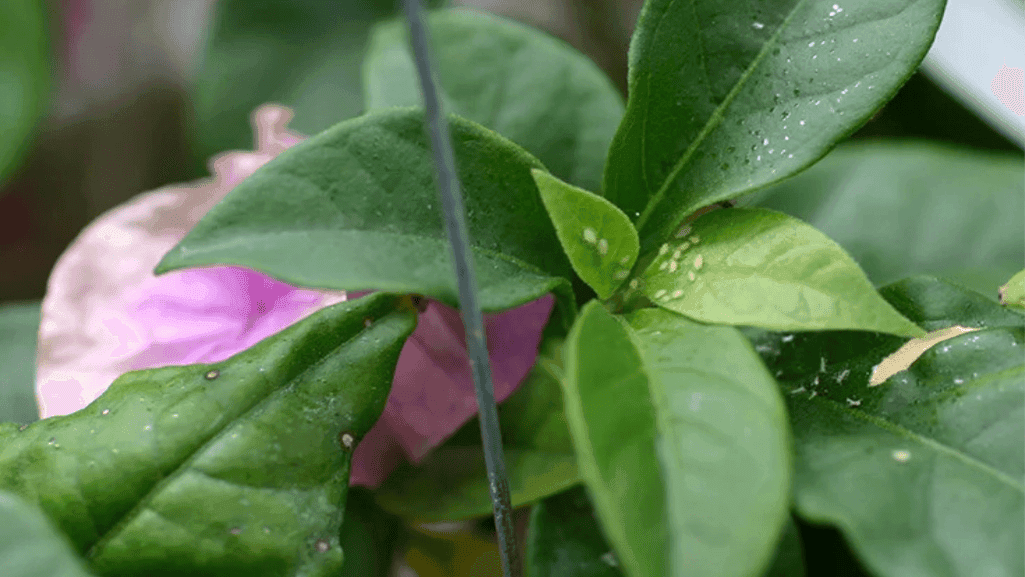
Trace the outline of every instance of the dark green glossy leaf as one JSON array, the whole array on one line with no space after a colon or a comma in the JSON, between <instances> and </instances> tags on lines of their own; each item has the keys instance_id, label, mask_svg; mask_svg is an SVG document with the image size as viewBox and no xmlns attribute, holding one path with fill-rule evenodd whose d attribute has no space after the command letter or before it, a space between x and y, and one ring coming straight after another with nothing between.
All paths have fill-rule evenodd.
<instances>
[{"instance_id":1,"label":"dark green glossy leaf","mask_svg":"<svg viewBox=\"0 0 1025 577\"><path fill-rule=\"evenodd\" d=\"M837 4L832 0L647 0L631 41L627 111L610 149L604 180L605 195L629 215L642 212L635 222L641 235L642 253L658 246L688 214L699 208L781 180L813 164L887 102L913 73L930 46L944 10L944 0L901 0Z\"/></svg>"},{"instance_id":2,"label":"dark green glossy leaf","mask_svg":"<svg viewBox=\"0 0 1025 577\"><path fill-rule=\"evenodd\" d=\"M764 577L804 577L806 573L804 558L804 549L798 528L792 517L788 517L780 537L780 541L776 546L776 552L771 564L763 574Z\"/></svg>"},{"instance_id":3,"label":"dark green glossy leaf","mask_svg":"<svg viewBox=\"0 0 1025 577\"><path fill-rule=\"evenodd\" d=\"M366 115L340 124L288 150L257 170L217 204L157 266L158 274L179 268L231 263L252 268L297 286L350 290L373 289L424 295L457 307L454 269L434 181L435 171L420 109L398 109ZM568 279L573 275L532 179L530 168L543 168L537 160L511 142L476 124L452 115L450 120L476 270L481 308L488 312L512 308L554 291L567 320L575 308Z\"/></svg>"},{"instance_id":4,"label":"dark green glossy leaf","mask_svg":"<svg viewBox=\"0 0 1025 577\"><path fill-rule=\"evenodd\" d=\"M703 326L658 309L643 309L620 321L594 300L583 309L567 340L564 388L567 415L581 471L605 531L628 575L639 577L670 575L740 575L757 573L768 564L787 510L789 486L789 444L786 418L776 385L743 337L732 327Z\"/></svg>"},{"instance_id":5,"label":"dark green glossy leaf","mask_svg":"<svg viewBox=\"0 0 1025 577\"><path fill-rule=\"evenodd\" d=\"M50 37L45 4L36 0L6 0L4 4L0 21L0 185L4 182L13 170L17 168L28 148L28 140L40 117L47 112L51 82L51 58L49 42ZM6 187L0 186L1 195Z\"/></svg>"},{"instance_id":6,"label":"dark green glossy leaf","mask_svg":"<svg viewBox=\"0 0 1025 577\"><path fill-rule=\"evenodd\" d=\"M826 332L791 335L745 330L787 394L795 440L795 502L798 513L807 520L835 524L867 567L882 577L969 575L1018 576L1024 572L1021 544L1025 539L1025 449L1025 322L1016 325L985 328L945 340L925 352L905 371L899 372L877 387L867 386L873 367L902 344L904 339L869 333ZM921 282L887 286L882 292L895 306L929 312L923 316L958 318L964 305L983 307L984 299L957 298L956 291L921 290ZM981 317L995 318L1007 312L991 301Z\"/></svg>"},{"instance_id":7,"label":"dark green glossy leaf","mask_svg":"<svg viewBox=\"0 0 1025 577\"><path fill-rule=\"evenodd\" d=\"M56 530L39 509L30 505L14 494L0 490L0 575L7 577L87 577L91 575L86 569L84 564L63 536Z\"/></svg>"},{"instance_id":8,"label":"dark green glossy leaf","mask_svg":"<svg viewBox=\"0 0 1025 577\"><path fill-rule=\"evenodd\" d=\"M271 101L294 108L295 116L289 127L308 134L315 134L341 121L361 114L363 110L360 70L373 23L392 16L399 5L396 0L366 0L338 2L334 0L257 0L218 0L213 6L212 23L195 86L197 153L203 163L213 155L230 150L250 150L253 146L250 116L257 107Z\"/></svg>"},{"instance_id":9,"label":"dark green glossy leaf","mask_svg":"<svg viewBox=\"0 0 1025 577\"><path fill-rule=\"evenodd\" d=\"M892 304L894 308L907 318L930 332L956 325L973 328L1016 327L1023 325L1023 315L994 305L993 301L980 294L934 277L920 275L902 280L880 288L879 292L882 297Z\"/></svg>"},{"instance_id":10,"label":"dark green glossy leaf","mask_svg":"<svg viewBox=\"0 0 1025 577\"><path fill-rule=\"evenodd\" d=\"M37 420L39 415L34 392L36 349L37 338L40 319L40 304L36 302L0 305L0 422L11 421L21 424Z\"/></svg>"},{"instance_id":11,"label":"dark green glossy leaf","mask_svg":"<svg viewBox=\"0 0 1025 577\"><path fill-rule=\"evenodd\" d=\"M456 9L436 11L428 16L435 67L446 111L473 120L504 135L538 157L556 177L595 192L601 187L602 172L609 144L624 113L621 96L606 76L592 61L564 42L531 27L474 10ZM420 106L422 98L407 39L407 24L402 19L378 26L373 32L364 69L367 108L371 110L395 106Z\"/></svg>"},{"instance_id":12,"label":"dark green glossy leaf","mask_svg":"<svg viewBox=\"0 0 1025 577\"><path fill-rule=\"evenodd\" d=\"M99 573L118 577L172 575L335 575L343 562L338 540L349 477L351 448L378 418L386 400L400 349L415 325L413 306L383 293L329 307L223 362L135 371L119 377L95 402L73 414L38 421L23 429L7 422L0 427L0 486L40 505Z\"/></svg>"},{"instance_id":13,"label":"dark green glossy leaf","mask_svg":"<svg viewBox=\"0 0 1025 577\"><path fill-rule=\"evenodd\" d=\"M532 174L565 253L577 274L590 286L601 299L607 299L624 282L637 258L640 249L637 234L628 217L607 200L588 191L568 184L543 171L534 169Z\"/></svg>"},{"instance_id":14,"label":"dark green glossy leaf","mask_svg":"<svg viewBox=\"0 0 1025 577\"><path fill-rule=\"evenodd\" d=\"M562 393L557 380L561 374L561 339L553 338L542 342L537 363L522 385L498 409L513 508L529 504L580 482L575 455L562 408ZM432 522L453 521L492 514L492 508L480 434L479 419L473 418L417 466L403 465L395 471L375 493L378 502L383 508L412 522Z\"/></svg>"},{"instance_id":15,"label":"dark green glossy leaf","mask_svg":"<svg viewBox=\"0 0 1025 577\"><path fill-rule=\"evenodd\" d=\"M948 278L995 301L998 288L1025 264L1025 195L1021 194L1025 171L1022 154L964 149L937 143L912 141L908 142L854 142L843 145L807 171L779 185L753 195L754 204L785 212L809 223L840 245L856 260L876 287L911 275L926 274Z\"/></svg>"},{"instance_id":16,"label":"dark green glossy leaf","mask_svg":"<svg viewBox=\"0 0 1025 577\"><path fill-rule=\"evenodd\" d=\"M703 322L723 324L758 326L777 330L855 329L921 337L925 331L902 316L879 295L858 266L842 249L815 228L785 214L758 208L712 210L689 225L687 235L664 244L643 275L643 292L659 306Z\"/></svg>"},{"instance_id":17,"label":"dark green glossy leaf","mask_svg":"<svg viewBox=\"0 0 1025 577\"><path fill-rule=\"evenodd\" d=\"M356 486L349 489L345 505L345 517L341 528L340 543L344 556L344 563L337 577L385 577L389 575L392 557L399 529L398 519L382 511L374 502L372 493L367 489Z\"/></svg>"},{"instance_id":18,"label":"dark green glossy leaf","mask_svg":"<svg viewBox=\"0 0 1025 577\"><path fill-rule=\"evenodd\" d=\"M604 537L599 524L583 487L577 487L541 501L532 509L528 534L526 561L531 577L620 577L625 574L618 568L618 561Z\"/></svg>"}]
</instances>

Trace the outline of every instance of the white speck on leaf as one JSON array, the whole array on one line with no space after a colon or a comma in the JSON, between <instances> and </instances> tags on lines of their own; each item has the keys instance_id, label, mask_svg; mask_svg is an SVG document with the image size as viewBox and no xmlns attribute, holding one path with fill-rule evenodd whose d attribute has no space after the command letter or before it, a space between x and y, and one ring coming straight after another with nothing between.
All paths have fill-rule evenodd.
<instances>
[{"instance_id":1,"label":"white speck on leaf","mask_svg":"<svg viewBox=\"0 0 1025 577\"><path fill-rule=\"evenodd\" d=\"M586 243L591 244L595 244L597 241L597 234L595 230L589 227L583 229L583 239Z\"/></svg>"},{"instance_id":2,"label":"white speck on leaf","mask_svg":"<svg viewBox=\"0 0 1025 577\"><path fill-rule=\"evenodd\" d=\"M597 248L599 255L604 256L608 253L609 245L608 240L604 238L599 239L597 244Z\"/></svg>"},{"instance_id":3,"label":"white speck on leaf","mask_svg":"<svg viewBox=\"0 0 1025 577\"><path fill-rule=\"evenodd\" d=\"M672 293L672 297L675 298L680 298L683 294L683 290L678 289Z\"/></svg>"},{"instance_id":4,"label":"white speck on leaf","mask_svg":"<svg viewBox=\"0 0 1025 577\"><path fill-rule=\"evenodd\" d=\"M656 291L654 295L654 298L658 299L663 297L666 293L668 291L664 290L660 289L661 290Z\"/></svg>"},{"instance_id":5,"label":"white speck on leaf","mask_svg":"<svg viewBox=\"0 0 1025 577\"><path fill-rule=\"evenodd\" d=\"M893 450L892 455L893 459L901 463L905 463L910 459L911 455L909 451L903 449Z\"/></svg>"},{"instance_id":6,"label":"white speck on leaf","mask_svg":"<svg viewBox=\"0 0 1025 577\"><path fill-rule=\"evenodd\" d=\"M852 398L847 398L846 401L850 407L853 407L860 406L861 402L860 400L850 399Z\"/></svg>"},{"instance_id":7,"label":"white speck on leaf","mask_svg":"<svg viewBox=\"0 0 1025 577\"><path fill-rule=\"evenodd\" d=\"M688 279L691 281L695 281L696 277L693 271L688 271Z\"/></svg>"},{"instance_id":8,"label":"white speck on leaf","mask_svg":"<svg viewBox=\"0 0 1025 577\"><path fill-rule=\"evenodd\" d=\"M697 255L694 261L694 267L696 270L701 268L703 264L703 256L699 254L700 255Z\"/></svg>"},{"instance_id":9,"label":"white speck on leaf","mask_svg":"<svg viewBox=\"0 0 1025 577\"><path fill-rule=\"evenodd\" d=\"M667 243L663 243L660 248L658 255L661 256L665 255L668 251L669 250L669 246Z\"/></svg>"},{"instance_id":10,"label":"white speck on leaf","mask_svg":"<svg viewBox=\"0 0 1025 577\"><path fill-rule=\"evenodd\" d=\"M693 235L689 237L690 242L694 244L696 244L700 241L700 237L697 235Z\"/></svg>"},{"instance_id":11,"label":"white speck on leaf","mask_svg":"<svg viewBox=\"0 0 1025 577\"><path fill-rule=\"evenodd\" d=\"M671 273L676 271L678 267L678 265L677 261L673 260L671 260L670 262L669 260L668 271Z\"/></svg>"}]
</instances>

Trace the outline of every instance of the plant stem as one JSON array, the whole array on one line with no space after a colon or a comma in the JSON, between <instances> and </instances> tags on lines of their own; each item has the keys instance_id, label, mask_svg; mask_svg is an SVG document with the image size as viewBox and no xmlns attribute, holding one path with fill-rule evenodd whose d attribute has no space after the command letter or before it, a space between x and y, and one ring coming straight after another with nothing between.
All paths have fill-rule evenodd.
<instances>
[{"instance_id":1,"label":"plant stem","mask_svg":"<svg viewBox=\"0 0 1025 577\"><path fill-rule=\"evenodd\" d=\"M455 164L450 132L436 89L428 50L429 40L419 0L403 0L410 31L411 44L424 98L426 122L434 155L444 217L453 254L458 283L459 301L466 334L466 342L474 378L483 446L504 577L521 577L522 569L517 550L508 481L506 472L489 360L485 340L482 314L477 298L477 287L471 256L464 206Z\"/></svg>"}]
</instances>

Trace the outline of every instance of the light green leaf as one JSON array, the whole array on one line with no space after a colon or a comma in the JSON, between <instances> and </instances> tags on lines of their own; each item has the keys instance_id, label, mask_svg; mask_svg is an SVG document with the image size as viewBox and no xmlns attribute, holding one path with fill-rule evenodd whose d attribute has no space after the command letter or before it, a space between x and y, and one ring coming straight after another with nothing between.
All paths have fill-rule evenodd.
<instances>
[{"instance_id":1,"label":"light green leaf","mask_svg":"<svg viewBox=\"0 0 1025 577\"><path fill-rule=\"evenodd\" d=\"M658 309L639 310L622 322L593 300L583 309L567 340L564 388L567 415L581 471L606 534L628 576L642 577L685 574L694 576L751 575L760 573L768 564L787 513L789 488L789 441L783 402L772 378L736 328L699 325Z\"/></svg>"},{"instance_id":2,"label":"light green leaf","mask_svg":"<svg viewBox=\"0 0 1025 577\"><path fill-rule=\"evenodd\" d=\"M812 225L849 252L876 287L913 275L926 274L947 278L996 300L996 288L1024 265L1025 255L1025 195L1021 194L1025 175L1025 159L1021 153L965 149L941 143L917 141L884 142L858 141L843 144L807 171L779 185L753 194L753 204L787 213Z\"/></svg>"},{"instance_id":3,"label":"light green leaf","mask_svg":"<svg viewBox=\"0 0 1025 577\"><path fill-rule=\"evenodd\" d=\"M40 320L40 305L37 301L25 303L9 303L0 305L0 422L13 421L22 424L37 420L39 415L35 397L35 370L37 338Z\"/></svg>"},{"instance_id":4,"label":"light green leaf","mask_svg":"<svg viewBox=\"0 0 1025 577\"><path fill-rule=\"evenodd\" d=\"M0 424L0 487L40 506L99 574L124 576L202 574L262 576L298 575L335 576L343 563L339 542L352 449L379 417L389 392L399 352L415 325L415 310L407 300L381 293L328 307L225 361L203 365L172 366L123 374L94 402L74 414L44 419L22 428L10 423Z\"/></svg>"},{"instance_id":5,"label":"light green leaf","mask_svg":"<svg viewBox=\"0 0 1025 577\"><path fill-rule=\"evenodd\" d=\"M890 333L908 336L922 336L924 331L898 313L882 299L857 265L842 249L813 227L782 213L757 208L735 208L710 212L692 222L686 234L660 248L659 255L643 274L644 293L660 306L702 322L755 326L777 330L849 329Z\"/></svg>"},{"instance_id":6,"label":"light green leaf","mask_svg":"<svg viewBox=\"0 0 1025 577\"><path fill-rule=\"evenodd\" d=\"M562 392L557 380L560 375L561 340L556 338L543 341L537 363L522 385L498 407L502 439L513 508L526 505L580 483L576 460L562 407ZM418 465L402 464L375 492L376 501L386 510L402 517L409 523L447 522L490 515L492 507L478 417L469 421Z\"/></svg>"},{"instance_id":7,"label":"light green leaf","mask_svg":"<svg viewBox=\"0 0 1025 577\"><path fill-rule=\"evenodd\" d=\"M456 278L435 182L435 168L425 132L423 113L420 109L396 109L365 115L342 123L283 152L237 186L196 225L158 264L157 274L180 268L229 263L255 269L293 285L326 289L371 290L421 294L458 307ZM464 199L482 309L489 312L513 308L554 291L566 325L576 309L569 281L573 270L558 245L557 237L530 174L530 168L543 168L537 160L515 144L472 122L452 115L450 125Z\"/></svg>"},{"instance_id":8,"label":"light green leaf","mask_svg":"<svg viewBox=\"0 0 1025 577\"><path fill-rule=\"evenodd\" d=\"M1004 285L999 289L1000 303L1006 306L1019 309L1025 309L1025 269L1016 274Z\"/></svg>"},{"instance_id":9,"label":"light green leaf","mask_svg":"<svg viewBox=\"0 0 1025 577\"><path fill-rule=\"evenodd\" d=\"M604 195L628 214L641 213L635 221L644 253L664 241L687 215L699 208L784 179L813 164L884 105L914 72L931 44L943 14L944 0L893 0L836 4L835 0L648 0L644 5L630 45L627 110L611 147L604 177Z\"/></svg>"},{"instance_id":10,"label":"light green leaf","mask_svg":"<svg viewBox=\"0 0 1025 577\"><path fill-rule=\"evenodd\" d=\"M908 368L877 386L868 386L873 367L901 346L903 339L875 333L823 332L792 335L746 330L787 395L794 433L795 461L794 500L798 514L811 522L836 524L863 563L878 577L921 577L979 575L1010 577L1025 574L1022 545L1025 540L1025 350L1025 320L979 295L971 295L938 280L922 278L884 288L881 293L908 316L918 311L929 318L975 316L963 310L987 308L970 325L987 327L945 340L926 351ZM1002 317L1019 321L992 327L981 319Z\"/></svg>"},{"instance_id":11,"label":"light green leaf","mask_svg":"<svg viewBox=\"0 0 1025 577\"><path fill-rule=\"evenodd\" d=\"M446 111L473 120L507 137L538 157L554 175L588 190L599 190L607 150L625 109L620 94L601 70L589 59L568 44L533 28L477 10L448 9L435 11L428 16L432 42L435 69ZM422 97L407 38L408 26L403 18L377 26L372 33L364 68L365 99L368 110L397 106L420 106Z\"/></svg>"},{"instance_id":12,"label":"light green leaf","mask_svg":"<svg viewBox=\"0 0 1025 577\"><path fill-rule=\"evenodd\" d=\"M28 149L29 138L41 117L47 112L52 81L49 25L46 16L47 6L37 0L5 0L0 21L0 196L4 193L7 187L2 186L13 170L17 168Z\"/></svg>"},{"instance_id":13,"label":"light green leaf","mask_svg":"<svg viewBox=\"0 0 1025 577\"><path fill-rule=\"evenodd\" d=\"M57 531L38 508L32 506L14 494L0 490L0 575L7 577L87 577L91 575L68 543L66 538Z\"/></svg>"},{"instance_id":14,"label":"light green leaf","mask_svg":"<svg viewBox=\"0 0 1025 577\"><path fill-rule=\"evenodd\" d=\"M595 291L599 298L606 299L625 281L637 258L640 249L637 233L628 217L614 205L603 198L585 190L565 183L542 170L532 169L531 173L553 224L563 249L577 274Z\"/></svg>"}]
</instances>

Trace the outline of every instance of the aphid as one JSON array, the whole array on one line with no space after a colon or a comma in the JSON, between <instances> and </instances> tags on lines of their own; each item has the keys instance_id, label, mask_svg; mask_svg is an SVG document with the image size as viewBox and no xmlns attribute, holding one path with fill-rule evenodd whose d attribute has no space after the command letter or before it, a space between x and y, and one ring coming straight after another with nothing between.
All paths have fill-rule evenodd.
<instances>
[{"instance_id":1,"label":"aphid","mask_svg":"<svg viewBox=\"0 0 1025 577\"><path fill-rule=\"evenodd\" d=\"M583 229L583 239L586 243L594 245L597 241L597 234L595 230L589 227Z\"/></svg>"},{"instance_id":2,"label":"aphid","mask_svg":"<svg viewBox=\"0 0 1025 577\"><path fill-rule=\"evenodd\" d=\"M853 407L860 406L861 402L860 400L855 400L847 397L846 401L850 407Z\"/></svg>"},{"instance_id":3,"label":"aphid","mask_svg":"<svg viewBox=\"0 0 1025 577\"><path fill-rule=\"evenodd\" d=\"M676 260L670 260L668 266L668 271L671 273L676 271L678 267L678 264Z\"/></svg>"},{"instance_id":4,"label":"aphid","mask_svg":"<svg viewBox=\"0 0 1025 577\"><path fill-rule=\"evenodd\" d=\"M604 238L599 239L597 244L597 248L599 255L604 256L608 253L609 245L608 240Z\"/></svg>"},{"instance_id":5,"label":"aphid","mask_svg":"<svg viewBox=\"0 0 1025 577\"><path fill-rule=\"evenodd\" d=\"M688 279L691 281L695 281L696 277L693 271L688 271Z\"/></svg>"},{"instance_id":6,"label":"aphid","mask_svg":"<svg viewBox=\"0 0 1025 577\"><path fill-rule=\"evenodd\" d=\"M654 294L654 298L659 299L665 296L665 295L667 291L660 289Z\"/></svg>"},{"instance_id":7,"label":"aphid","mask_svg":"<svg viewBox=\"0 0 1025 577\"><path fill-rule=\"evenodd\" d=\"M658 255L661 256L665 255L668 251L669 247L668 243L663 243L660 248Z\"/></svg>"},{"instance_id":8,"label":"aphid","mask_svg":"<svg viewBox=\"0 0 1025 577\"><path fill-rule=\"evenodd\" d=\"M703 263L703 256L701 255L697 255L694 262L694 267L696 270L701 268Z\"/></svg>"}]
</instances>

